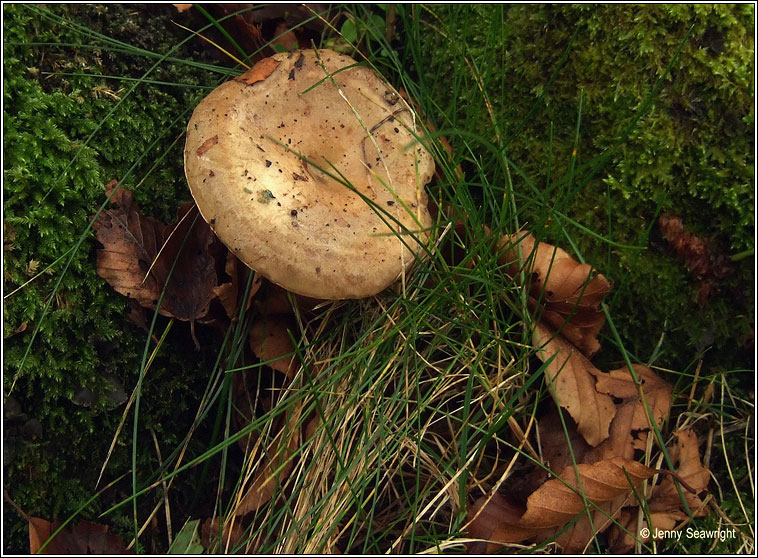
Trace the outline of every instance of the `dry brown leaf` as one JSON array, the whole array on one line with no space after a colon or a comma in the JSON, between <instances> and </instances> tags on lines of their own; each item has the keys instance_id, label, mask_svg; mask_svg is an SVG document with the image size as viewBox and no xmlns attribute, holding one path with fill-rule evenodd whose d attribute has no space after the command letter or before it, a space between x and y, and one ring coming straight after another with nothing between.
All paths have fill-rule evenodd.
<instances>
[{"instance_id":1,"label":"dry brown leaf","mask_svg":"<svg viewBox=\"0 0 758 558\"><path fill-rule=\"evenodd\" d=\"M51 522L40 518L27 516L29 523L30 553L34 554L38 553L42 554L63 555L111 554L116 555L133 554L133 551L128 549L122 539L109 531L109 526L82 521L72 526L68 526L61 531L41 550L42 545L46 543L50 537L61 525L60 521Z\"/></svg>"},{"instance_id":2,"label":"dry brown leaf","mask_svg":"<svg viewBox=\"0 0 758 558\"><path fill-rule=\"evenodd\" d=\"M295 348L289 333L294 330L289 319L283 315L260 316L253 324L250 331L250 339L251 347L256 356L263 361L270 367L286 375L291 382L294 378L297 367L297 360L295 354Z\"/></svg>"},{"instance_id":3,"label":"dry brown leaf","mask_svg":"<svg viewBox=\"0 0 758 558\"><path fill-rule=\"evenodd\" d=\"M135 300L143 307L155 309L162 291L163 297L159 311L162 315L190 322L193 341L199 346L194 330L194 322L207 316L218 280L215 265L215 247L220 245L207 223L201 218L194 203L188 202L179 208L177 222L167 226L152 217L143 217L129 190L122 188L115 191L111 199L115 207L103 211L93 223L93 227L103 248L97 251L97 272L118 292ZM111 195L118 182L113 181L106 186L106 194Z\"/></svg>"},{"instance_id":4,"label":"dry brown leaf","mask_svg":"<svg viewBox=\"0 0 758 558\"><path fill-rule=\"evenodd\" d=\"M549 539L555 537L555 542L559 544L565 553L576 554L585 552L592 543L597 533L604 532L633 497L633 493L629 491L621 494L612 500L597 505L598 510L593 506L591 513L591 518L585 513L572 525L565 532L559 533L564 527L557 527L553 530L542 533L542 537Z\"/></svg>"},{"instance_id":5,"label":"dry brown leaf","mask_svg":"<svg viewBox=\"0 0 758 558\"><path fill-rule=\"evenodd\" d=\"M573 464L591 462L584 459L584 455L592 449L578 432L574 421L564 414L565 428L557 409L554 409L539 420L539 438L543 463L553 472L560 471ZM539 472L546 476L548 473L539 468Z\"/></svg>"},{"instance_id":6,"label":"dry brown leaf","mask_svg":"<svg viewBox=\"0 0 758 558\"><path fill-rule=\"evenodd\" d=\"M234 79L247 85L252 85L267 78L280 65L280 61L270 58L264 58L257 63L243 74L237 78Z\"/></svg>"},{"instance_id":7,"label":"dry brown leaf","mask_svg":"<svg viewBox=\"0 0 758 558\"><path fill-rule=\"evenodd\" d=\"M539 420L540 438L544 462L553 470L559 470L572 463L569 443L573 451L573 456L577 463L590 463L614 457L634 458L636 450L645 450L650 427L646 410L638 394L632 377L626 367L606 373L598 372L594 373L597 391L621 399L616 406L616 412L609 428L609 437L594 448L590 448L578 433L575 422L568 417L563 417L566 424L565 430L556 410L547 414ZM640 365L633 365L638 379L657 426L660 428L668 414L671 402L672 387L647 367Z\"/></svg>"},{"instance_id":8,"label":"dry brown leaf","mask_svg":"<svg viewBox=\"0 0 758 558\"><path fill-rule=\"evenodd\" d=\"M219 285L213 289L214 294L219 300L227 316L233 321L237 321L238 307L238 300L244 293L249 275L252 271L240 261L232 252L227 250L226 253L225 272L230 280ZM262 283L261 276L256 275L251 286L245 306L245 310L249 310L253 298L260 288Z\"/></svg>"},{"instance_id":9,"label":"dry brown leaf","mask_svg":"<svg viewBox=\"0 0 758 558\"><path fill-rule=\"evenodd\" d=\"M469 548L474 552L493 552L506 543L523 541L534 538L539 541L554 539L568 552L579 552L586 547L597 533L602 532L634 497L634 491L639 492L642 482L657 472L633 460L614 458L590 464L581 464L564 468L558 478L549 480L528 497L525 511L513 502L496 494L492 498L482 497L469 510L469 532L474 536L489 541L484 550L479 544ZM570 528L559 535L564 526L575 518L578 514L582 514ZM593 516L591 523L586 510Z\"/></svg>"},{"instance_id":10,"label":"dry brown leaf","mask_svg":"<svg viewBox=\"0 0 758 558\"><path fill-rule=\"evenodd\" d=\"M679 478L699 493L706 489L710 481L710 471L701 464L696 434L692 430L674 431L675 443L670 450L670 456L675 466ZM650 511L656 513L670 513L681 519L686 518L678 491L672 478L667 476L653 491L650 503ZM704 503L698 496L682 489L689 508L695 517L700 517L704 515Z\"/></svg>"},{"instance_id":11,"label":"dry brown leaf","mask_svg":"<svg viewBox=\"0 0 758 558\"><path fill-rule=\"evenodd\" d=\"M554 471L573 465L569 443L576 463L590 464L617 457L632 460L636 449L642 449L646 441L649 428L647 416L631 375L627 367L607 373L598 373L596 387L600 390L621 399L611 425L609 438L594 448L590 448L576 430L576 424L568 417L564 417L565 428L556 410L539 420L539 428L543 459ZM607 529L614 516L618 516L610 532L615 552L626 552L633 547L634 540L619 525L626 526L633 512L636 523L636 509L626 507L636 503L631 493L626 493L599 505L600 509L593 510L591 523L586 513L555 539L566 553L579 553L585 551L597 533ZM635 373L658 426L662 425L669 411L672 388L647 367L634 365ZM564 527L558 526L551 531L540 532L538 540L547 540L557 535ZM654 524L669 525L672 529L674 524L660 514L652 514Z\"/></svg>"},{"instance_id":12,"label":"dry brown leaf","mask_svg":"<svg viewBox=\"0 0 758 558\"><path fill-rule=\"evenodd\" d=\"M670 476L666 476L659 485L654 487L649 498L648 507L650 521L652 526L648 531L670 531L681 528L689 519L673 480ZM707 489L710 478L710 471L701 465L696 434L689 430L674 432L675 444L669 449L672 460L675 464L677 475L693 489L699 493ZM647 518L640 519L637 508L627 508L622 511L618 523L609 530L609 543L612 553L628 553L634 546L636 541L649 542L650 537L639 538L639 533L643 527L648 528ZM704 502L695 494L683 489L682 492L694 518L706 516Z\"/></svg>"},{"instance_id":13,"label":"dry brown leaf","mask_svg":"<svg viewBox=\"0 0 758 558\"><path fill-rule=\"evenodd\" d=\"M152 217L143 217L129 190L120 188L110 200L117 207L104 210L93 224L98 239L106 248L97 251L97 271L117 292L134 299L142 306L155 308L160 293L160 289L154 273L147 273L162 243L165 225Z\"/></svg>"},{"instance_id":14,"label":"dry brown leaf","mask_svg":"<svg viewBox=\"0 0 758 558\"><path fill-rule=\"evenodd\" d=\"M197 207L192 203L185 204L179 209L176 223L166 226L154 218L142 216L131 192L122 188L116 192L111 200L117 206L103 211L93 225L98 239L105 246L97 252L97 272L118 292L136 300L143 307L154 309L164 285L166 291L159 311L163 315L191 322L207 315L217 281L214 258L211 247L216 238L203 219L197 217Z\"/></svg>"},{"instance_id":15,"label":"dry brown leaf","mask_svg":"<svg viewBox=\"0 0 758 558\"><path fill-rule=\"evenodd\" d=\"M469 550L471 554L491 553L501 548L503 544L524 541L535 535L538 530L520 527L518 523L524 512L524 508L496 492L490 496L482 496L468 509L468 523L467 530L471 536L476 537L489 542L472 545Z\"/></svg>"},{"instance_id":16,"label":"dry brown leaf","mask_svg":"<svg viewBox=\"0 0 758 558\"><path fill-rule=\"evenodd\" d=\"M627 367L596 375L596 389L601 392L623 400L617 407L616 414L611 424L609 437L585 456L586 461L594 461L614 457L634 458L635 450L646 450L647 437L651 429L646 408L638 393L638 389ZM673 390L672 386L658 376L648 367L641 365L633 365L636 376L657 427L660 428L669 413Z\"/></svg>"},{"instance_id":17,"label":"dry brown leaf","mask_svg":"<svg viewBox=\"0 0 758 558\"><path fill-rule=\"evenodd\" d=\"M204 317L208 312L211 300L215 297L214 289L218 280L211 248L216 239L211 229L199 215L198 210L193 202L189 202L180 207L177 216L177 222L166 227L164 234L164 243L154 267L155 272L160 284L167 284L162 306L165 314L187 322ZM169 272L173 264L174 268L169 281Z\"/></svg>"},{"instance_id":18,"label":"dry brown leaf","mask_svg":"<svg viewBox=\"0 0 758 558\"><path fill-rule=\"evenodd\" d=\"M501 265L506 265L509 273L516 278L523 268L529 278L530 304L532 311L538 311L540 321L559 331L565 338L590 358L600 348L596 337L604 323L604 314L599 306L612 285L603 276L595 273L591 266L579 263L562 249L543 242L536 245L535 236L521 233L502 237L499 245L504 251L498 260Z\"/></svg>"},{"instance_id":19,"label":"dry brown leaf","mask_svg":"<svg viewBox=\"0 0 758 558\"><path fill-rule=\"evenodd\" d=\"M542 325L536 325L533 337L533 343L538 348L537 355L542 361L547 363L545 370L550 388L557 402L568 411L576 423L579 432L591 446L596 446L608 437L610 424L615 414L616 410L611 396L597 391L595 385L595 377L601 374L580 351Z\"/></svg>"},{"instance_id":20,"label":"dry brown leaf","mask_svg":"<svg viewBox=\"0 0 758 558\"><path fill-rule=\"evenodd\" d=\"M630 480L636 484L654 475L657 472L635 461L621 458L613 458L590 464L582 464L566 467L556 479L551 479L530 495L527 501L527 510L518 523L520 527L542 529L564 525L585 509L585 503L580 493L596 504L609 502L631 491ZM577 471L581 481L577 480Z\"/></svg>"}]
</instances>

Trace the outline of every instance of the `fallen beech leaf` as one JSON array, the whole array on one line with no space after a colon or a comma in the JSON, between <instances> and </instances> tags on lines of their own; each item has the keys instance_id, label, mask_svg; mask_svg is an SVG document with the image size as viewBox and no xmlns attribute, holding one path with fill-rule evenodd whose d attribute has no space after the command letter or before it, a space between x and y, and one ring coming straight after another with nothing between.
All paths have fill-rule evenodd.
<instances>
[{"instance_id":1,"label":"fallen beech leaf","mask_svg":"<svg viewBox=\"0 0 758 558\"><path fill-rule=\"evenodd\" d=\"M539 304L539 320L553 327L590 358L600 348L596 337L604 323L604 314L598 307L612 285L601 275L595 273L591 266L579 263L562 249L543 242L536 245L535 236L521 233L502 237L500 247L505 250L498 260L501 265L507 265L509 273L515 278L523 268L530 278L530 308L535 312Z\"/></svg>"},{"instance_id":2,"label":"fallen beech leaf","mask_svg":"<svg viewBox=\"0 0 758 558\"><path fill-rule=\"evenodd\" d=\"M296 35L290 28L289 24L284 21L278 23L274 32L274 37L273 44L276 44L282 47L287 51L292 51L298 47L298 40Z\"/></svg>"},{"instance_id":3,"label":"fallen beech leaf","mask_svg":"<svg viewBox=\"0 0 758 558\"><path fill-rule=\"evenodd\" d=\"M225 282L213 288L213 292L223 307L226 314L232 321L236 321L238 312L238 298L244 295L244 293L249 275L252 271L238 260L231 251L226 251L225 273L230 277L230 281ZM249 310L253 298L260 288L262 283L261 276L256 275L251 286L245 306L245 310Z\"/></svg>"},{"instance_id":4,"label":"fallen beech leaf","mask_svg":"<svg viewBox=\"0 0 758 558\"><path fill-rule=\"evenodd\" d=\"M552 538L556 535L555 541L560 545L565 553L574 554L583 553L593 541L597 533L605 531L608 527L621 512L624 506L628 504L633 497L633 493L629 491L623 493L611 500L597 505L597 509L593 506L591 513L591 522L586 512L564 532L560 533L563 527L556 527L553 531L549 531L542 534L543 537L547 535Z\"/></svg>"},{"instance_id":5,"label":"fallen beech leaf","mask_svg":"<svg viewBox=\"0 0 758 558\"><path fill-rule=\"evenodd\" d=\"M674 432L675 444L670 450L670 456L676 467L676 471L680 479L685 482L698 492L705 491L710 481L710 471L701 464L696 433L690 430ZM653 491L649 507L651 512L672 514L677 520L686 517L678 491L671 477L666 477ZM704 515L704 503L698 496L687 491L682 490L689 507L695 517L700 517Z\"/></svg>"},{"instance_id":6,"label":"fallen beech leaf","mask_svg":"<svg viewBox=\"0 0 758 558\"><path fill-rule=\"evenodd\" d=\"M136 300L141 306L154 309L165 285L165 292L159 312L163 315L191 322L194 330L194 321L205 316L214 297L217 278L212 246L217 240L203 219L199 218L196 206L190 202L183 205L178 212L177 222L168 226L151 217L143 217L130 191L122 188L115 193L111 199L115 207L102 212L93 225L103 249L97 250L97 271L116 291Z\"/></svg>"},{"instance_id":7,"label":"fallen beech leaf","mask_svg":"<svg viewBox=\"0 0 758 558\"><path fill-rule=\"evenodd\" d=\"M592 461L614 457L634 458L635 450L644 450L651 427L646 409L628 368L624 367L613 371L596 375L596 390L623 400L617 407L616 414L611 424L609 438L588 453L586 460ZM673 390L672 386L660 378L648 367L641 365L633 365L634 370L656 426L660 428L669 413Z\"/></svg>"},{"instance_id":8,"label":"fallen beech leaf","mask_svg":"<svg viewBox=\"0 0 758 558\"><path fill-rule=\"evenodd\" d=\"M263 361L268 361L267 366L285 374L291 382L294 378L297 365L294 346L289 332L292 330L289 319L281 315L274 315L258 318L253 324L250 331L250 339L251 347L256 356Z\"/></svg>"},{"instance_id":9,"label":"fallen beech leaf","mask_svg":"<svg viewBox=\"0 0 758 558\"><path fill-rule=\"evenodd\" d=\"M185 11L190 9L193 5L194 4L181 4L175 3L171 5L176 9L178 13L182 13Z\"/></svg>"},{"instance_id":10,"label":"fallen beech leaf","mask_svg":"<svg viewBox=\"0 0 758 558\"><path fill-rule=\"evenodd\" d=\"M109 532L109 526L82 521L73 526L68 526L61 531L41 550L42 545L46 543L50 537L61 525L60 521L50 522L40 518L27 516L29 523L30 553L67 555L108 554L120 555L133 554L132 550L127 549L123 539Z\"/></svg>"},{"instance_id":11,"label":"fallen beech leaf","mask_svg":"<svg viewBox=\"0 0 758 558\"><path fill-rule=\"evenodd\" d=\"M121 294L134 299L142 306L154 308L161 292L154 274L148 271L162 243L165 225L152 217L143 217L129 190L121 188L112 196L111 201L117 207L104 210L93 224L98 239L105 248L97 251L97 271L115 290Z\"/></svg>"},{"instance_id":12,"label":"fallen beech leaf","mask_svg":"<svg viewBox=\"0 0 758 558\"><path fill-rule=\"evenodd\" d=\"M653 487L648 504L648 516L652 525L649 531L671 531L680 528L690 520L685 510L673 480L670 476L666 476L658 486ZM710 471L701 465L696 434L689 430L674 432L675 444L669 451L672 459L677 466L676 471L679 477L697 491L705 490L710 480ZM622 512L617 523L609 531L608 538L611 551L615 553L627 553L633 548L637 539L643 542L648 542L650 537L639 538L639 534L643 527L648 527L647 519L639 520L639 511L635 508L626 508ZM704 502L696 495L684 490L682 490L693 517L702 517L706 515Z\"/></svg>"},{"instance_id":13,"label":"fallen beech leaf","mask_svg":"<svg viewBox=\"0 0 758 558\"><path fill-rule=\"evenodd\" d=\"M213 290L217 283L214 258L211 254L211 246L217 238L202 218L196 218L199 213L194 203L188 202L179 208L177 223L167 226L164 235L164 244L156 263L156 275L162 284L167 284L161 309L168 315L184 321L191 321L205 316L208 312L211 300L215 295ZM170 281L168 275L175 258L176 262Z\"/></svg>"},{"instance_id":14,"label":"fallen beech leaf","mask_svg":"<svg viewBox=\"0 0 758 558\"><path fill-rule=\"evenodd\" d=\"M518 525L519 521L525 510L522 506L516 504L509 499L496 492L490 496L482 496L469 508L467 517L468 521L467 530L472 536L488 541L483 549L479 544L470 547L470 553L491 553L501 548L503 544L523 541L530 538L536 534L537 530L522 527Z\"/></svg>"},{"instance_id":15,"label":"fallen beech leaf","mask_svg":"<svg viewBox=\"0 0 758 558\"><path fill-rule=\"evenodd\" d=\"M243 74L237 78L234 79L247 85L252 85L267 78L280 65L279 61L272 58L264 58L257 63Z\"/></svg>"},{"instance_id":16,"label":"fallen beech leaf","mask_svg":"<svg viewBox=\"0 0 758 558\"><path fill-rule=\"evenodd\" d=\"M562 526L585 509L585 503L580 493L597 504L607 503L632 490L629 480L636 483L651 477L657 472L635 461L619 458L613 458L590 464L582 464L566 467L556 479L551 479L528 497L526 511L518 523L520 527L539 529ZM580 483L577 478L577 470L581 479Z\"/></svg>"},{"instance_id":17,"label":"fallen beech leaf","mask_svg":"<svg viewBox=\"0 0 758 558\"><path fill-rule=\"evenodd\" d=\"M574 463L584 463L589 462L583 458L586 453L592 449L578 432L574 421L564 414L564 420L566 424L565 431L558 410L555 409L539 420L539 438L541 446L543 462L553 472L561 471ZM539 472L548 475L540 467Z\"/></svg>"},{"instance_id":18,"label":"fallen beech leaf","mask_svg":"<svg viewBox=\"0 0 758 558\"><path fill-rule=\"evenodd\" d=\"M568 552L579 552L587 546L596 534L606 529L614 516L620 513L623 507L632 501L635 489L639 494L642 481L653 476L657 472L633 460L614 458L591 464L580 464L564 468L558 478L549 480L527 498L526 511L521 516L519 507L505 498L495 496L491 499L480 498L469 511L469 532L474 536L490 541L485 550L489 552L496 550L504 543L522 541L533 538L539 541L554 539ZM560 534L566 524L575 519L578 514L582 514L568 530ZM588 518L587 509L592 517L592 523ZM477 545L472 550L482 551Z\"/></svg>"},{"instance_id":19,"label":"fallen beech leaf","mask_svg":"<svg viewBox=\"0 0 758 558\"><path fill-rule=\"evenodd\" d=\"M591 446L596 446L608 437L610 424L616 411L612 398L608 395L597 391L595 385L595 378L602 373L593 366L587 358L571 345L542 325L536 325L533 337L533 343L538 348L537 355L543 362L547 362L545 371L551 391L559 405L566 409L575 421L579 432Z\"/></svg>"}]
</instances>

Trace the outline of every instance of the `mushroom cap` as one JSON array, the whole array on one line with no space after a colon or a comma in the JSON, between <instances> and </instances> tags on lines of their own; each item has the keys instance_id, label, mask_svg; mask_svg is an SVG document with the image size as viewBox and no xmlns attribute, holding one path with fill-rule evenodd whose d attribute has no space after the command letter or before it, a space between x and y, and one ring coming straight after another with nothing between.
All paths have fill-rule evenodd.
<instances>
[{"instance_id":1,"label":"mushroom cap","mask_svg":"<svg viewBox=\"0 0 758 558\"><path fill-rule=\"evenodd\" d=\"M407 103L370 68L355 65L353 58L327 50L301 50L265 58L238 78L222 84L198 104L189 122L184 156L187 181L200 212L223 243L244 263L275 283L294 293L321 299L361 298L375 294L389 286L423 254L431 223L424 186L434 173L434 159L417 141L416 117Z\"/></svg>"}]
</instances>

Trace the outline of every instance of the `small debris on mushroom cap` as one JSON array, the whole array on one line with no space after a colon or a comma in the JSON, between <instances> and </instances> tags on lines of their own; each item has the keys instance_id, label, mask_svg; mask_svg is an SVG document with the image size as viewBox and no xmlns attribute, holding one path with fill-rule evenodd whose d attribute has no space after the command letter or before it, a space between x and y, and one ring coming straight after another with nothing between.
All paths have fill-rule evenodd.
<instances>
[{"instance_id":1,"label":"small debris on mushroom cap","mask_svg":"<svg viewBox=\"0 0 758 558\"><path fill-rule=\"evenodd\" d=\"M431 222L424 187L435 171L432 156L415 140L420 133L411 107L379 76L366 66L358 66L352 58L327 50L302 50L266 58L243 75L218 87L196 107L187 129L185 170L190 189L205 220L214 222L214 232L246 264L286 290L316 298L336 299L369 297L388 287L421 256ZM258 196L250 196L249 186L254 182Z\"/></svg>"}]
</instances>

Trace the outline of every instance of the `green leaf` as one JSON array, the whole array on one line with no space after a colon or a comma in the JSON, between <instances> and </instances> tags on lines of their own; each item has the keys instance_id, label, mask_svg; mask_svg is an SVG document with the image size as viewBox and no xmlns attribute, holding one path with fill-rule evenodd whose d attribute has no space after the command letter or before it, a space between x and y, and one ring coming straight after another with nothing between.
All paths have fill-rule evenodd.
<instances>
[{"instance_id":1,"label":"green leaf","mask_svg":"<svg viewBox=\"0 0 758 558\"><path fill-rule=\"evenodd\" d=\"M356 25L352 19L347 19L343 24L340 31L342 36L345 41L352 43L356 41L358 36L357 31Z\"/></svg>"},{"instance_id":2,"label":"green leaf","mask_svg":"<svg viewBox=\"0 0 758 558\"><path fill-rule=\"evenodd\" d=\"M203 554L204 548L200 541L198 530L200 519L187 521L175 538L171 546L168 551L169 554Z\"/></svg>"}]
</instances>

